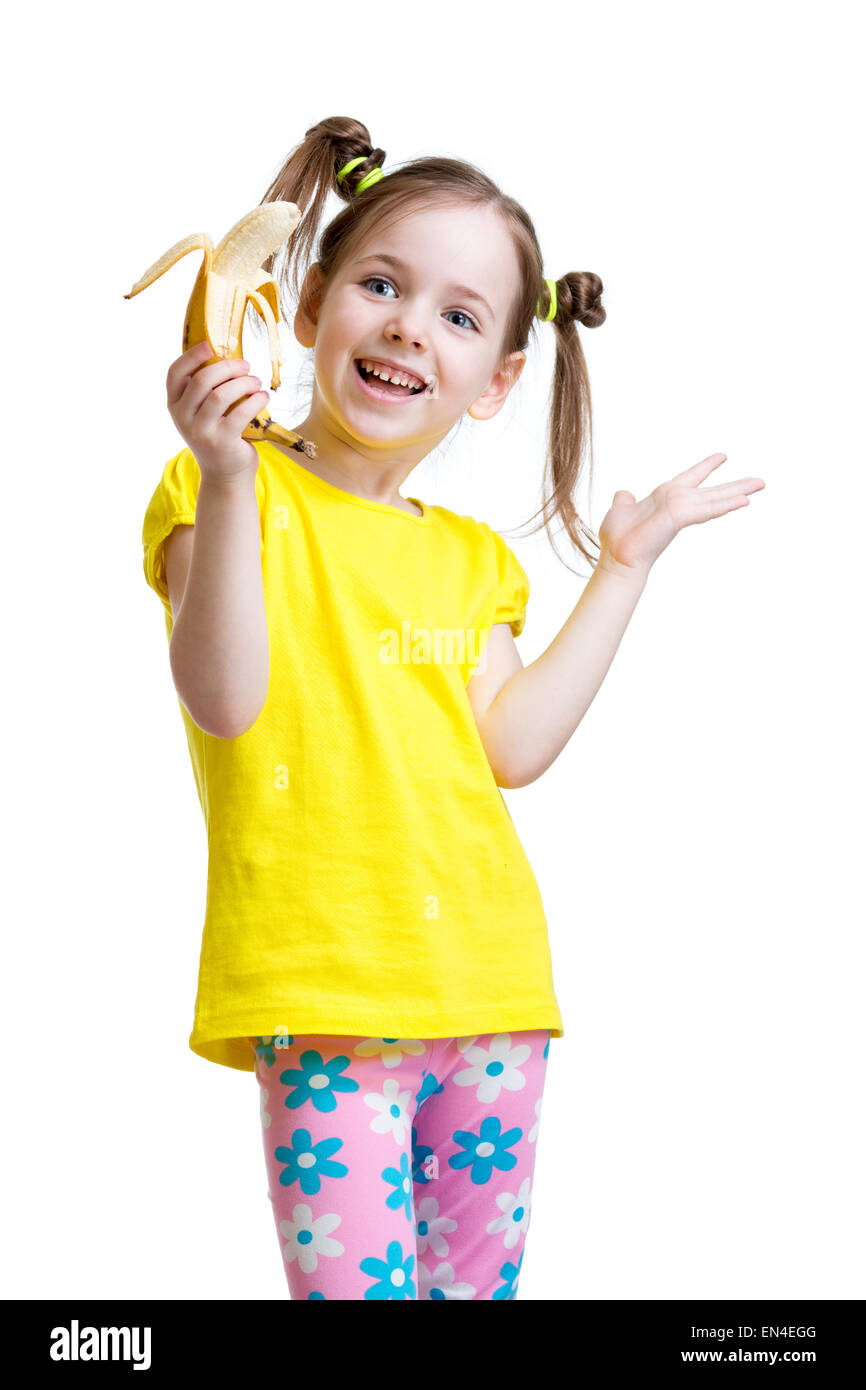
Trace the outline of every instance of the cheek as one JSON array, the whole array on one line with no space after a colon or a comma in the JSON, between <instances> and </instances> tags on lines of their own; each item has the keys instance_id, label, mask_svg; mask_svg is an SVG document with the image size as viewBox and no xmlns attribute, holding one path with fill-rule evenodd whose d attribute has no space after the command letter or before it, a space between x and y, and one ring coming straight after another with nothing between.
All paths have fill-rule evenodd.
<instances>
[{"instance_id":1,"label":"cheek","mask_svg":"<svg viewBox=\"0 0 866 1390\"><path fill-rule=\"evenodd\" d=\"M324 323L320 324L315 346L317 363L330 372L339 370L352 355L352 344L356 339L353 323L344 316L330 318Z\"/></svg>"},{"instance_id":2,"label":"cheek","mask_svg":"<svg viewBox=\"0 0 866 1390\"><path fill-rule=\"evenodd\" d=\"M364 302L358 298L346 297L334 306L334 312L329 315L328 324L328 334L341 342L355 338L359 332L368 331L371 320L375 320L376 305L365 306Z\"/></svg>"}]
</instances>

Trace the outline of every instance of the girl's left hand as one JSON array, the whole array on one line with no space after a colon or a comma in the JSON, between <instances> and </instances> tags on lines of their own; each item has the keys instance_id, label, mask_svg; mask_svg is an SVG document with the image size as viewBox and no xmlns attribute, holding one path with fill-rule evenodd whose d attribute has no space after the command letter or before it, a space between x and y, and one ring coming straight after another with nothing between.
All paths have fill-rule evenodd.
<instances>
[{"instance_id":1,"label":"girl's left hand","mask_svg":"<svg viewBox=\"0 0 866 1390\"><path fill-rule=\"evenodd\" d=\"M685 526L706 521L748 504L748 494L764 488L765 484L761 478L747 478L725 483L700 491L699 484L727 458L724 453L715 453L667 482L656 487L648 497L638 502L630 491L618 490L598 533L602 548L597 565L621 571L629 569L646 573L677 533Z\"/></svg>"}]
</instances>

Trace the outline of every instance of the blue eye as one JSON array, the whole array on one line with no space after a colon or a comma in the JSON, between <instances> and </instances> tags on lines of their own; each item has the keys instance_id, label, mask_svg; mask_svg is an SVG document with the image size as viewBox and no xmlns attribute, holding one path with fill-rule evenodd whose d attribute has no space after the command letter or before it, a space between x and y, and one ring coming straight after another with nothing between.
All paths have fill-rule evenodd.
<instances>
[{"instance_id":1,"label":"blue eye","mask_svg":"<svg viewBox=\"0 0 866 1390\"><path fill-rule=\"evenodd\" d=\"M381 277L375 276L369 276L360 283L365 286L371 283L378 283L389 284L390 282Z\"/></svg>"},{"instance_id":2,"label":"blue eye","mask_svg":"<svg viewBox=\"0 0 866 1390\"><path fill-rule=\"evenodd\" d=\"M378 283L393 286L387 278L379 276L368 276L360 282L362 286L367 286L373 283ZM477 324L473 318L463 311L458 310L446 311L451 314L456 314L467 320L471 328L476 332L480 331Z\"/></svg>"},{"instance_id":3,"label":"blue eye","mask_svg":"<svg viewBox=\"0 0 866 1390\"><path fill-rule=\"evenodd\" d=\"M477 325L473 319L463 311L456 310L454 311L446 311L449 313L458 315L467 320L470 326L476 331L480 331Z\"/></svg>"}]
</instances>

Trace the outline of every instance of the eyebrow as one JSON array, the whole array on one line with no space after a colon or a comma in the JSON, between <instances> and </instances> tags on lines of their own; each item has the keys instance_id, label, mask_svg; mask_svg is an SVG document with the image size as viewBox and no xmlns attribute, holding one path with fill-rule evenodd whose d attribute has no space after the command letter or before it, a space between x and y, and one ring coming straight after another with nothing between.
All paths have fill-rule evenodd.
<instances>
[{"instance_id":1,"label":"eyebrow","mask_svg":"<svg viewBox=\"0 0 866 1390\"><path fill-rule=\"evenodd\" d=\"M495 320L495 315L488 301L477 291L467 286L452 284L447 287L449 291L456 293L466 298L472 299L483 305L487 310L491 318ZM374 253L360 258L357 263L361 264L368 261L378 261L386 263L399 270L407 270L406 263L394 256L386 253Z\"/></svg>"}]
</instances>

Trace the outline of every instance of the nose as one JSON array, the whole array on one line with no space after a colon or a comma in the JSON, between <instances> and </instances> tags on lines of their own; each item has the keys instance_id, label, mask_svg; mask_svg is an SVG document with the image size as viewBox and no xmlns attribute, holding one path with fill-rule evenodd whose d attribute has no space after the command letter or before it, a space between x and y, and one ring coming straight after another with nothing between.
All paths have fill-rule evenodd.
<instances>
[{"instance_id":1,"label":"nose","mask_svg":"<svg viewBox=\"0 0 866 1390\"><path fill-rule=\"evenodd\" d=\"M404 342L408 345L420 350L424 349L426 345L425 337L417 322L411 324L403 321L402 317L396 316L386 330L386 335L390 341Z\"/></svg>"}]
</instances>

